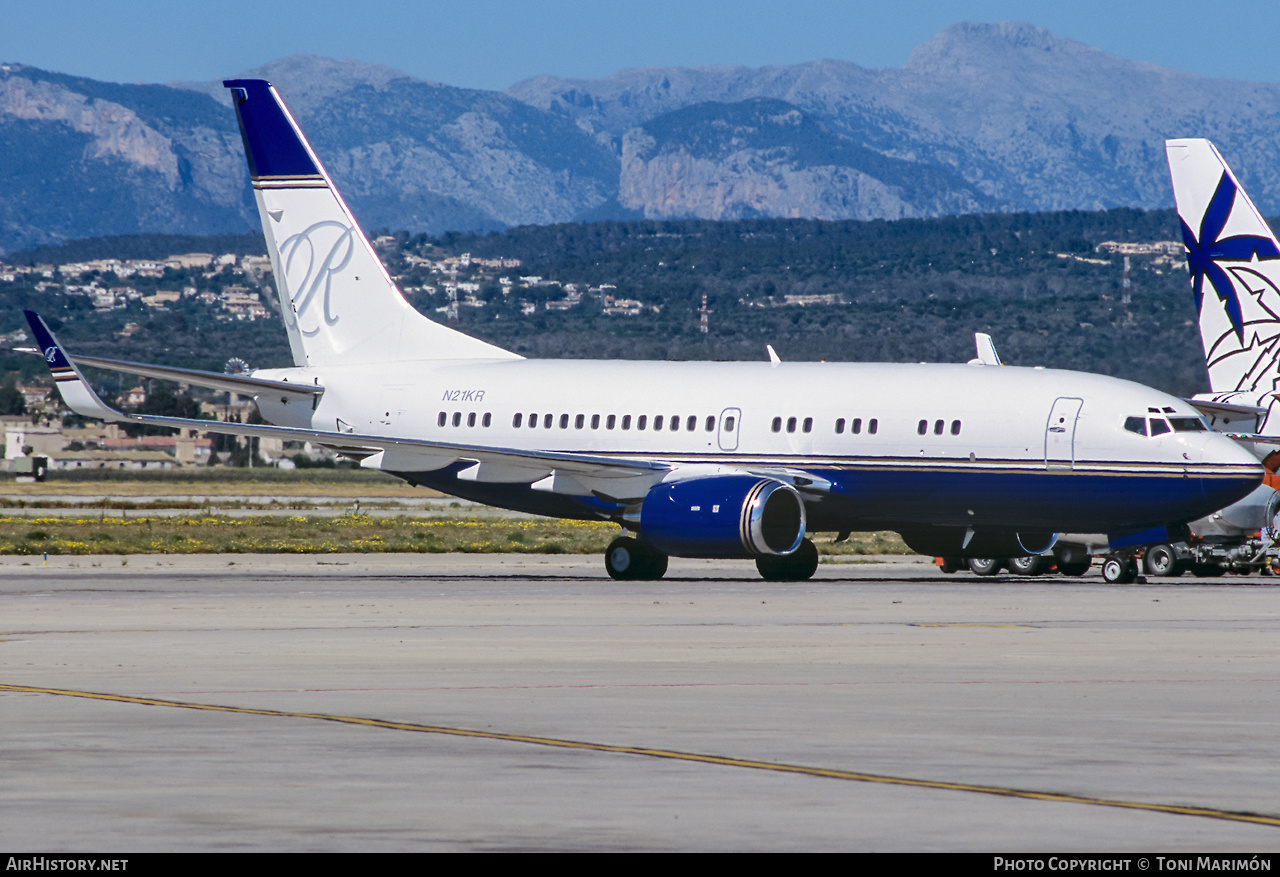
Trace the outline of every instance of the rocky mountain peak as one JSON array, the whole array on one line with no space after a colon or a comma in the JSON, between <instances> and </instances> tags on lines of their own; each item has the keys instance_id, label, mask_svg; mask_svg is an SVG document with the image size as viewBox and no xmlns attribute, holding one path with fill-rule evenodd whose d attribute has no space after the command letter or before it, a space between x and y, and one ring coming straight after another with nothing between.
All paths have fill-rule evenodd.
<instances>
[{"instance_id":1,"label":"rocky mountain peak","mask_svg":"<svg viewBox=\"0 0 1280 877\"><path fill-rule=\"evenodd\" d=\"M906 69L917 74L936 75L966 70L1031 64L1041 66L1047 63L1082 63L1080 55L1112 56L1079 42L1057 36L1044 28L1021 22L980 23L960 22L945 29L912 51Z\"/></svg>"}]
</instances>

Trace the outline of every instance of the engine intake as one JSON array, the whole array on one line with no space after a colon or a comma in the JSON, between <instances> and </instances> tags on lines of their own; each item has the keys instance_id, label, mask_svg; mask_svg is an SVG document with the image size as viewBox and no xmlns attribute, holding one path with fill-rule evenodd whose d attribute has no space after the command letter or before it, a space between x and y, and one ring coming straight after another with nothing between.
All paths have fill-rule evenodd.
<instances>
[{"instance_id":1,"label":"engine intake","mask_svg":"<svg viewBox=\"0 0 1280 877\"><path fill-rule=\"evenodd\" d=\"M701 477L659 484L648 491L641 508L639 524L642 537L660 551L671 556L724 558L787 555L795 551L802 542L806 526L805 507L800 494L791 486L780 481L743 474Z\"/></svg>"}]
</instances>

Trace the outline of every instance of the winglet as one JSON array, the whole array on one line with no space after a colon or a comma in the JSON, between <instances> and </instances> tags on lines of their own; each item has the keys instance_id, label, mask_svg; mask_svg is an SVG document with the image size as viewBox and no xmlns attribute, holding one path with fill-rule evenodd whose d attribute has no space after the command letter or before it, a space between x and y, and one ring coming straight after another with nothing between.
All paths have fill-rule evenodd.
<instances>
[{"instance_id":1,"label":"winglet","mask_svg":"<svg viewBox=\"0 0 1280 877\"><path fill-rule=\"evenodd\" d=\"M999 366L1003 364L997 352L993 341L990 335L985 333L975 333L975 341L978 361L985 365Z\"/></svg>"},{"instance_id":2,"label":"winglet","mask_svg":"<svg viewBox=\"0 0 1280 877\"><path fill-rule=\"evenodd\" d=\"M93 390L39 315L35 311L25 310L25 315L41 352L50 368L58 389L65 403L75 412L90 418L109 420L124 420L120 412L107 406Z\"/></svg>"}]
</instances>

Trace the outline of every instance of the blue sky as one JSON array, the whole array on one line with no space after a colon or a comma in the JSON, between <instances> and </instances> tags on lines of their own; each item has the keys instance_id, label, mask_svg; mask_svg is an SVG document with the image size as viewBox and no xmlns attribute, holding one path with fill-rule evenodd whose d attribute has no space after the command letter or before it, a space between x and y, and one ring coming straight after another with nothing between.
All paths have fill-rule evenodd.
<instances>
[{"instance_id":1,"label":"blue sky","mask_svg":"<svg viewBox=\"0 0 1280 877\"><path fill-rule=\"evenodd\" d=\"M896 0L889 2L810 0L590 0L465 0L410 2L386 0L271 0L204 2L185 0L20 0L0 0L0 60L123 83L221 79L288 55L302 52L390 65L418 77L465 87L499 89L540 72L573 77L601 77L625 67L722 64L762 66L837 57L869 67L902 66L912 48L955 21L1026 21L1121 56L1212 77L1280 82L1280 4L1270 0L1162 0L1077 0L1071 3L1030 0Z\"/></svg>"}]
</instances>

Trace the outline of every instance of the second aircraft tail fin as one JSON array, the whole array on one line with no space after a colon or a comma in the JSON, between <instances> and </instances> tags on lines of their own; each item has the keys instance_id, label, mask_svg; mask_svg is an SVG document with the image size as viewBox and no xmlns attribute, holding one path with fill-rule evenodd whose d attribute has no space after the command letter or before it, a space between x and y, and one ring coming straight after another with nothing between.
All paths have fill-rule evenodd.
<instances>
[{"instance_id":1,"label":"second aircraft tail fin","mask_svg":"<svg viewBox=\"0 0 1280 877\"><path fill-rule=\"evenodd\" d=\"M298 366L386 362L411 359L519 359L515 354L433 322L417 312L400 293L274 88L266 80L225 80L232 93L293 356Z\"/></svg>"},{"instance_id":2,"label":"second aircraft tail fin","mask_svg":"<svg viewBox=\"0 0 1280 877\"><path fill-rule=\"evenodd\" d=\"M1213 144L1203 139L1166 140L1166 149L1212 391L1216 394L1275 392L1280 383L1280 244Z\"/></svg>"}]
</instances>

